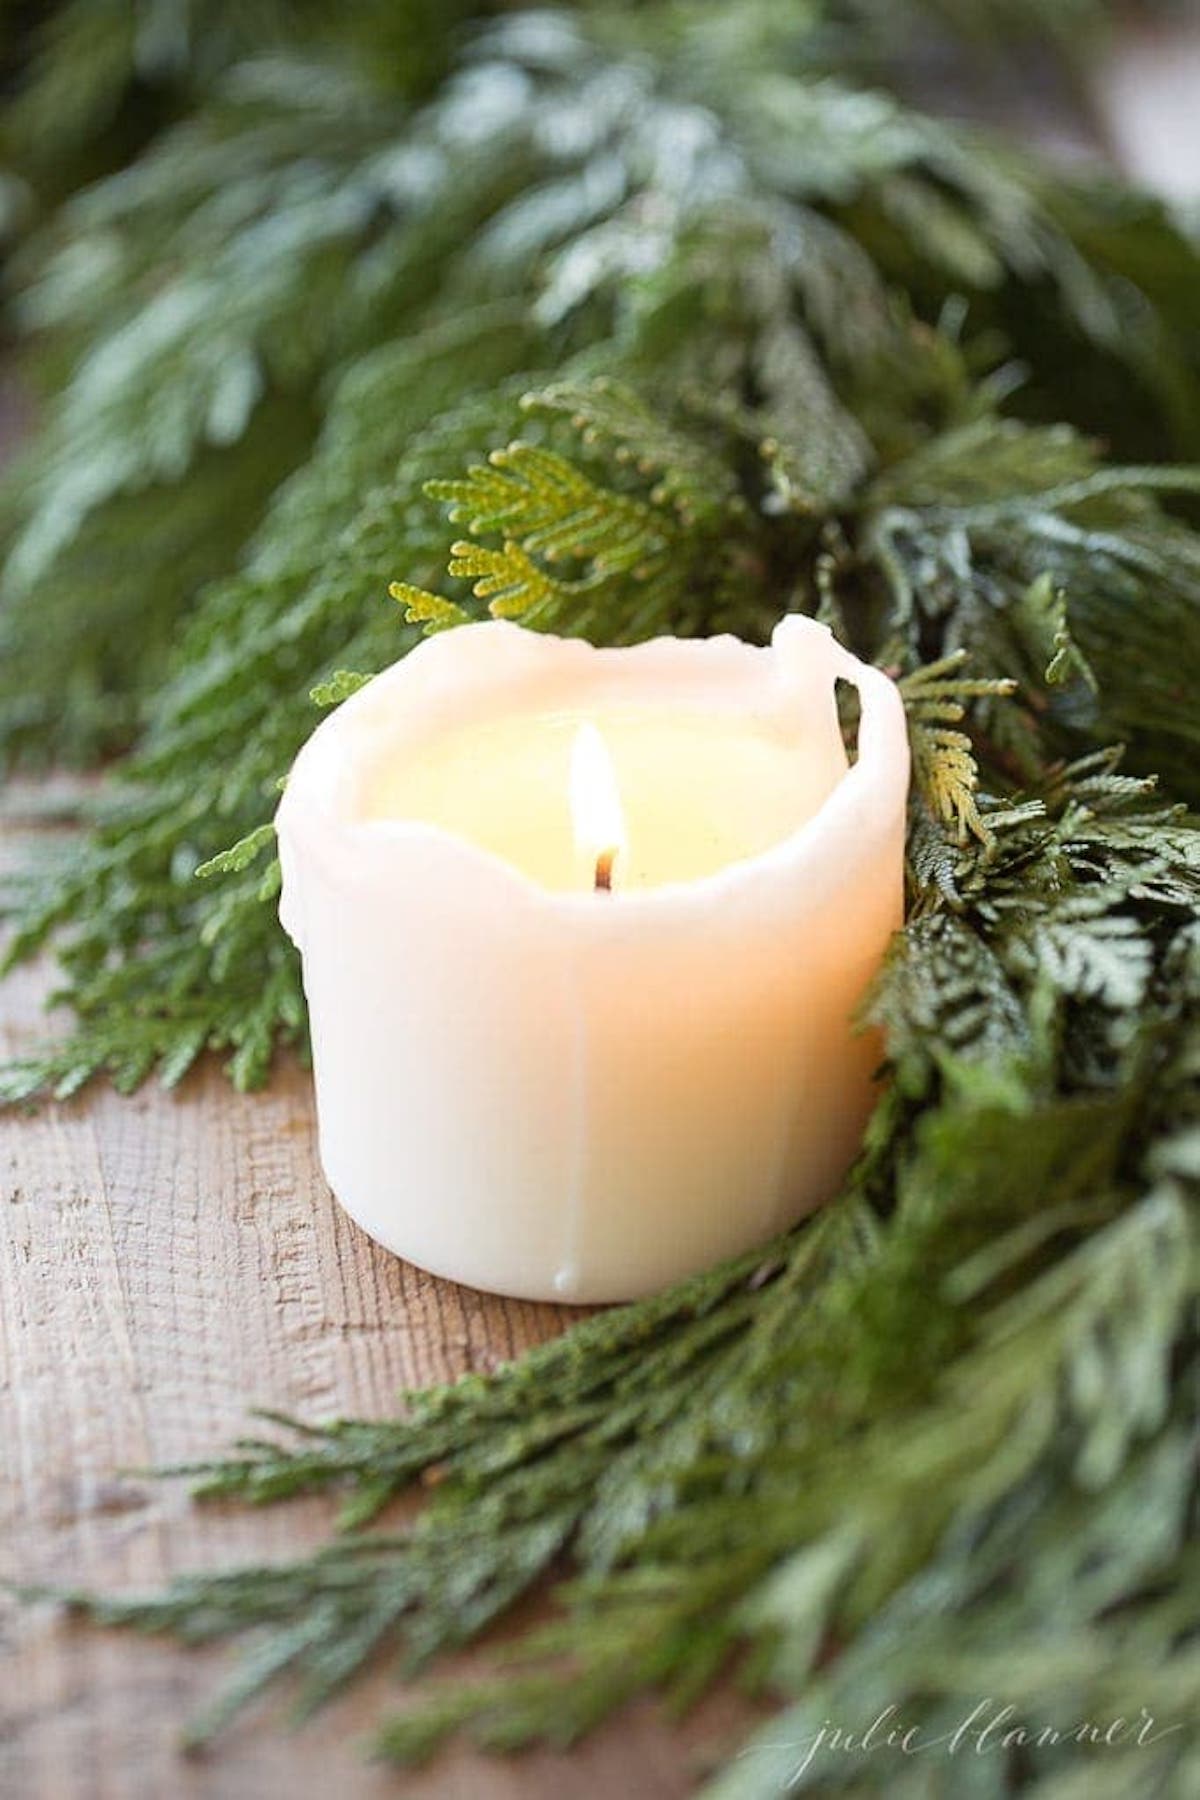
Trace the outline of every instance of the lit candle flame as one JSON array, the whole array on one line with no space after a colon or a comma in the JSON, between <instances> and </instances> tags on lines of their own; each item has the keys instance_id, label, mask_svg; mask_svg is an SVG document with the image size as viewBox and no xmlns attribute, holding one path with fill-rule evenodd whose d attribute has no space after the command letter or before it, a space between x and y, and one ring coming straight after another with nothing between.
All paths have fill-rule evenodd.
<instances>
[{"instance_id":1,"label":"lit candle flame","mask_svg":"<svg viewBox=\"0 0 1200 1800\"><path fill-rule=\"evenodd\" d=\"M625 820L613 762L602 735L594 724L586 723L579 728L573 746L571 766L571 806L576 848L595 868L596 889L610 889L613 862L626 846Z\"/></svg>"}]
</instances>

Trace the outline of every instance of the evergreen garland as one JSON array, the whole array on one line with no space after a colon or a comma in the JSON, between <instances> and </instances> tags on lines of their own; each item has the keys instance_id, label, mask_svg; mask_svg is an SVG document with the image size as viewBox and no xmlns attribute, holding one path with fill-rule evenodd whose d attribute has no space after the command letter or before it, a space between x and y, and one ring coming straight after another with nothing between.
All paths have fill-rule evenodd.
<instances>
[{"instance_id":1,"label":"evergreen garland","mask_svg":"<svg viewBox=\"0 0 1200 1800\"><path fill-rule=\"evenodd\" d=\"M841 1197L783 1241L647 1301L593 1318L497 1374L411 1397L396 1421L295 1425L196 1471L202 1491L259 1502L338 1487L348 1535L302 1563L177 1580L162 1596L78 1600L98 1617L193 1639L250 1635L248 1659L196 1736L285 1675L307 1711L392 1640L419 1666L468 1641L536 1584L561 1604L482 1684L433 1684L379 1731L380 1754L412 1760L460 1728L497 1747L573 1739L631 1695L653 1687L683 1706L731 1666L784 1707L710 1790L726 1800L797 1790L928 1793L928 1760L802 1758L825 1719L863 1725L890 1705L934 1737L990 1693L1052 1725L1147 1712L1180 1730L1085 1762L1088 1793L1185 1792L1200 1771L1195 1525L1200 1189L1200 836L1183 806L1197 799L1200 540L1193 528L1200 442L1200 256L1160 207L1100 178L1065 179L853 82L849 37L880 76L901 8L653 7L510 15L459 41L430 8L413 11L409 56L389 63L390 8L339 24L287 7L252 32L212 0L229 31L197 32L171 63L166 128L132 161L55 208L13 253L13 317L56 400L0 493L0 733L14 762L138 745L68 866L29 875L10 960L57 945L73 1030L2 1077L8 1095L181 1076L205 1047L227 1051L234 1080L252 1086L306 1029L295 959L277 927L270 816L278 783L315 717L419 636L490 612L605 642L726 629L762 641L781 612L805 609L902 679L914 748L907 925L868 1005L885 1034L892 1080ZM46 200L33 127L87 9L69 6L8 131L22 188ZM1068 1793L1081 1750L1070 1741L972 1767L978 1793ZM132 14L113 0L113 60L75 126L103 165L133 66L115 42ZM418 1482L428 1495L416 1526L396 1537L365 1529L388 1500ZM1039 8L977 0L971 24L1031 23Z\"/></svg>"}]
</instances>

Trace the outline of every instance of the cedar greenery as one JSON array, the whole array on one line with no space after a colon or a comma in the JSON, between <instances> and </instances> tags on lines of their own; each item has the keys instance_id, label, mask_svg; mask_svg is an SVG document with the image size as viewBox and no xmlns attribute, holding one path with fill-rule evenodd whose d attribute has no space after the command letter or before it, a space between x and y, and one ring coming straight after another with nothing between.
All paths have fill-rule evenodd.
<instances>
[{"instance_id":1,"label":"cedar greenery","mask_svg":"<svg viewBox=\"0 0 1200 1800\"><path fill-rule=\"evenodd\" d=\"M1147 1712L1180 1730L1084 1760L1071 1741L972 1765L973 1793L1185 1793L1199 1774L1195 1513L1200 1235L1200 836L1185 808L1197 791L1200 449L1200 256L1161 208L1102 177L1062 177L855 82L863 61L878 81L915 6L596 6L449 30L475 8L280 8L250 27L239 8L197 0L165 61L134 50L134 7L65 5L4 128L25 209L45 214L14 251L12 317L52 398L42 428L1 486L0 733L12 762L93 758L138 739L78 853L25 884L11 960L57 946L73 1027L3 1078L9 1096L180 1076L209 1047L249 1086L306 1030L296 962L274 919L273 795L316 715L420 636L492 612L607 642L727 629L762 640L783 611L808 610L902 679L914 750L907 925L867 1006L885 1036L891 1080L845 1190L823 1214L769 1248L636 1305L598 1315L504 1370L409 1398L395 1421L292 1423L189 1472L204 1492L258 1503L336 1488L345 1532L311 1560L179 1579L157 1597L76 1597L94 1616L192 1640L247 1637L246 1661L195 1737L283 1677L308 1711L392 1642L416 1669L470 1640L535 1585L559 1603L476 1683L431 1682L378 1731L379 1754L410 1761L462 1728L495 1747L569 1740L647 1687L682 1706L731 1668L782 1708L710 1787L723 1800L802 1790L926 1794L929 1760L802 1757L825 1719L863 1727L889 1704L934 1737L990 1693L1050 1726ZM1037 26L1038 6L979 0L959 14L973 32ZM130 158L130 92L155 83L165 126ZM113 172L59 202L53 147ZM400 1535L368 1529L384 1505L417 1483L427 1504ZM1096 6L1055 13L1068 38Z\"/></svg>"}]
</instances>

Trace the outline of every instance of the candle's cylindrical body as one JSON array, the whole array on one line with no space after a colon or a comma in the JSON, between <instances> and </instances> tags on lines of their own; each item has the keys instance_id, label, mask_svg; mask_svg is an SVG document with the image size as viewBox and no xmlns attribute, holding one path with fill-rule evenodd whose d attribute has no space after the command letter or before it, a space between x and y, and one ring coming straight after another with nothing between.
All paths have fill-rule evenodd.
<instances>
[{"instance_id":1,"label":"candle's cylindrical body","mask_svg":"<svg viewBox=\"0 0 1200 1800\"><path fill-rule=\"evenodd\" d=\"M430 641L364 689L318 730L296 763L279 816L285 922L301 949L311 1019L322 1162L338 1199L374 1238L425 1268L481 1288L534 1298L594 1301L633 1298L769 1236L833 1194L857 1148L872 1100L879 1044L854 1029L854 1012L901 918L907 749L900 698L886 677L855 662L816 624L793 618L765 651L721 639L602 651L497 625L469 627ZM550 891L488 852L424 821L362 816L369 770L482 713L679 700L729 719L741 713L755 728L793 733L820 791L793 832L765 850L698 879L621 891L605 894ZM833 703L837 676L858 684L863 701L857 762L847 770Z\"/></svg>"}]
</instances>

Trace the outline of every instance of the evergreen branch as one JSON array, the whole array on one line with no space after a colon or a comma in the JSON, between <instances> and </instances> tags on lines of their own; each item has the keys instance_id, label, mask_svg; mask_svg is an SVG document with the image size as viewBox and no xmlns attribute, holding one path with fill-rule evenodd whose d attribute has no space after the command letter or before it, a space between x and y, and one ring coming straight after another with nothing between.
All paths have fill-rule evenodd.
<instances>
[{"instance_id":1,"label":"evergreen branch","mask_svg":"<svg viewBox=\"0 0 1200 1800\"><path fill-rule=\"evenodd\" d=\"M389 594L405 608L406 622L421 625L430 633L470 621L470 614L455 603L405 582L392 582L389 587Z\"/></svg>"},{"instance_id":2,"label":"evergreen branch","mask_svg":"<svg viewBox=\"0 0 1200 1800\"><path fill-rule=\"evenodd\" d=\"M436 6L314 15L304 37L328 54L239 61L251 27L234 20L166 105L188 113L131 162L58 208L13 262L14 318L49 400L44 429L0 485L5 572L0 727L12 752L45 755L64 709L73 754L142 736L77 859L23 889L11 959L55 943L74 1031L4 1077L10 1094L180 1075L209 1046L249 1085L306 1029L296 958L277 928L269 810L314 717L431 629L496 609L602 642L727 628L760 642L784 611L817 610L858 652L902 673L914 747L909 918L864 1010L882 1036L890 1079L842 1195L786 1239L653 1299L597 1316L497 1373L417 1395L390 1421L288 1422L186 1472L204 1493L256 1503L337 1492L345 1536L291 1565L181 1576L164 1595L74 1598L91 1615L192 1640L243 1639L248 1656L196 1739L277 1683L310 1710L392 1644L422 1668L503 1619L516 1636L480 1683L431 1684L379 1732L381 1754L410 1761L463 1729L496 1746L568 1741L644 1690L684 1707L735 1662L782 1709L714 1789L747 1800L790 1786L915 1792L896 1760L802 1760L822 1722L894 1703L932 1734L953 1730L981 1690L1073 1716L1152 1704L1172 1730L1103 1768L1111 1783L1188 1791L1197 1779L1194 1506L1200 999L1200 832L1175 802L1196 798L1197 474L1172 460L1200 444L1196 250L1148 200L1048 173L824 68L847 27L871 57L913 8L695 9L687 57L671 54L674 13L656 6L559 19L508 13L459 52ZM1038 1785L1096 1776L1068 1739L1028 1752ZM425 1505L397 1535L365 1528L410 1489ZM515 1603L536 1590L555 1606L549 1626L523 1629ZM96 63L121 85L127 8ZM84 137L107 106L100 78L79 88ZM1029 0L974 0L974 20L1030 14Z\"/></svg>"},{"instance_id":3,"label":"evergreen branch","mask_svg":"<svg viewBox=\"0 0 1200 1800\"><path fill-rule=\"evenodd\" d=\"M288 1439L245 1442L228 1458L184 1470L207 1494L259 1502L346 1487L343 1523L354 1531L415 1482L426 1499L417 1523L398 1538L360 1537L292 1566L182 1578L160 1597L75 1601L104 1619L190 1638L254 1635L249 1662L197 1729L205 1735L261 1689L289 1675L302 1711L351 1678L381 1641L399 1640L418 1665L472 1637L534 1585L550 1581L562 1605L561 1620L526 1634L482 1683L434 1689L379 1734L382 1755L421 1758L458 1728L493 1746L568 1742L647 1685L685 1701L708 1685L747 1641L772 1692L789 1694L830 1682L845 1709L897 1618L913 1617L919 1653L896 1673L906 1701L936 1720L945 1692L921 1659L953 1609L968 1642L993 1643L995 1582L1019 1554L1026 1580L1068 1581L1063 1623L1119 1640L1132 1607L1148 1632L1157 1616L1142 1577L1167 1575L1185 1551L1181 1372L1196 1358L1193 1312L1200 1273L1194 1191L1162 1156L1200 1122L1193 1072L1200 999L1200 942L1189 922L1200 899L1200 856L1146 792L1094 757L1057 781L1043 811L1016 810L990 852L964 847L967 918L941 913L911 925L875 1000L895 1074L843 1199L782 1241L641 1303L598 1315L495 1374L412 1396L401 1419L288 1428ZM1113 1554L1109 1515L1124 1518L1152 1471L1161 1525L1142 1562ZM1055 961L1090 892L1083 917L1119 919L1100 966ZM1141 893L1132 867L1114 888L1111 874L1129 857L1167 865L1193 903ZM1098 866L1098 838L1079 834L1084 798L1126 824ZM729 1781L777 1780L765 1741L734 1766ZM814 1675L814 1658L831 1639L847 1645L829 1675ZM1061 1568L1064 1532L1082 1546L1069 1576ZM1195 1745L1181 1736L1163 1766L1174 1769ZM1144 1025L1135 1043L1125 1027L1134 996ZM801 1729L784 1713L782 1742Z\"/></svg>"},{"instance_id":4,"label":"evergreen branch","mask_svg":"<svg viewBox=\"0 0 1200 1800\"><path fill-rule=\"evenodd\" d=\"M508 541L498 548L476 545L466 541L453 542L448 567L450 575L471 581L474 595L488 602L488 610L494 618L522 619L526 624L548 628L578 614L594 580L569 581L553 577L516 542Z\"/></svg>"},{"instance_id":5,"label":"evergreen branch","mask_svg":"<svg viewBox=\"0 0 1200 1800\"><path fill-rule=\"evenodd\" d=\"M665 65L648 92L644 42L658 42L654 16L599 35L563 27L554 59L516 28L488 39L496 101L486 155L459 129L462 90L453 83L413 113L395 105L399 72L443 63L442 6L384 54L342 55L346 42L387 33L376 8L358 23L308 18L305 39L329 37L337 60L323 67L294 54L238 66L252 34L212 0L218 19L196 116L158 138L138 161L77 196L24 250L18 271L20 319L59 396L35 447L0 499L9 538L6 611L22 655L0 677L12 748L44 757L64 703L56 651L74 635L42 626L48 605L87 578L98 604L121 607L121 622L159 618L142 660L138 630L74 634L79 670L66 711L77 756L126 742L158 680L172 626L206 581L232 565L269 491L308 448L296 421L355 358L474 303L482 290L508 299L532 333L550 318L620 347L609 404L579 403L650 467L663 460L661 494L686 522L743 496L700 441L681 449L620 400L620 363L677 397L686 385L723 407L757 387L756 428L779 505L818 509L849 498L878 445L910 444L928 414L913 370L941 355L898 326L888 284L927 289L930 315L965 286L1011 326L1046 273L1058 282L1073 352L1045 358L1018 333L1013 349L1073 400L1095 356L1119 399L1100 425L1118 437L1152 395L1185 443L1200 442L1200 399L1185 299L1195 254L1148 205L1062 185L887 98L802 74L825 63L820 21L796 21L756 66L707 32L678 73ZM161 505L167 532L176 486L193 509L205 484L212 494L195 560L143 552L143 532ZM111 28L97 70L124 66L128 10L115 4ZM568 152L545 120L593 117ZM678 163L661 146L685 140L696 154ZM1134 366L1133 389L1112 375L1120 358ZM529 269L546 285L530 316ZM746 21L748 53L762 26Z\"/></svg>"},{"instance_id":6,"label":"evergreen branch","mask_svg":"<svg viewBox=\"0 0 1200 1800\"><path fill-rule=\"evenodd\" d=\"M955 1580L965 1608L989 1565L962 1557L973 1525L1024 1508L1068 1448L1079 1485L1056 1504L1071 1507L1138 1464L1137 1445L1160 1427L1173 1349L1196 1283L1189 1216L1178 1194L1161 1189L1123 1212L1119 1184L1133 1103L1125 1096L1015 1110L991 1097L991 1074L922 1134L894 1223L882 1236L853 1201L826 1213L751 1273L748 1258L659 1300L603 1316L498 1375L415 1400L411 1423L332 1427L290 1455L269 1446L207 1474L214 1491L268 1499L349 1478L370 1508L421 1471L432 1484L421 1522L401 1539L360 1539L295 1566L184 1579L159 1599L79 1602L104 1619L191 1638L270 1633L229 1696L237 1705L288 1671L306 1708L356 1670L383 1636L398 1632L419 1661L470 1636L546 1571L568 1542L581 1575L562 1590L567 1619L523 1643L520 1663L477 1687L460 1685L381 1734L383 1753L408 1760L466 1724L492 1745L569 1741L641 1686L666 1684L682 1695L712 1680L742 1636L765 1632L783 1688L801 1679L820 1638L938 1581ZM878 1354L846 1380L846 1355L872 1317L889 1341L904 1319L905 1360ZM1014 1211L1034 1222L1051 1185L1058 1198L1060 1251L1044 1235L1012 1248ZM953 1278L967 1257L999 1299L965 1313ZM1044 1267L1016 1301L1003 1295L1010 1269L1033 1255ZM788 1560L830 1571L817 1590ZM963 1143L975 1149L972 1184L963 1189ZM737 1438L736 1481L719 1451ZM1116 1385L1093 1367L1097 1353L1109 1358ZM782 1624L809 1648L778 1644ZM946 1383L943 1360L952 1344L960 1354ZM1132 1337L1141 1347L1133 1367L1121 1347ZM570 1646L571 1674L550 1660ZM986 1410L963 1399L988 1392Z\"/></svg>"},{"instance_id":7,"label":"evergreen branch","mask_svg":"<svg viewBox=\"0 0 1200 1800\"><path fill-rule=\"evenodd\" d=\"M267 823L257 827L229 848L199 865L195 871L196 878L205 878L215 874L239 874L256 859L263 848L274 841L274 824Z\"/></svg>"},{"instance_id":8,"label":"evergreen branch","mask_svg":"<svg viewBox=\"0 0 1200 1800\"><path fill-rule=\"evenodd\" d=\"M969 735L954 728L964 717L969 699L1007 696L1015 690L1015 681L998 678L973 679L957 674L967 656L963 650L910 672L900 683L908 715L914 781L918 793L936 820L956 826L960 845L969 833L989 848L993 837L975 802L978 772Z\"/></svg>"},{"instance_id":9,"label":"evergreen branch","mask_svg":"<svg viewBox=\"0 0 1200 1800\"><path fill-rule=\"evenodd\" d=\"M310 698L315 706L323 708L336 706L356 692L371 678L367 675L354 670L338 669L327 680L317 683L310 691Z\"/></svg>"},{"instance_id":10,"label":"evergreen branch","mask_svg":"<svg viewBox=\"0 0 1200 1800\"><path fill-rule=\"evenodd\" d=\"M554 382L525 396L521 404L526 412L566 415L586 446L610 453L617 467L631 466L640 477L653 477L650 499L656 506L673 506L684 525L693 526L730 510L736 513L741 502L734 474L722 457L696 435L678 428L663 408L654 409L633 387L609 377L599 376L590 381Z\"/></svg>"},{"instance_id":11,"label":"evergreen branch","mask_svg":"<svg viewBox=\"0 0 1200 1800\"><path fill-rule=\"evenodd\" d=\"M597 575L635 574L641 565L663 556L677 535L651 506L630 497L599 488L564 458L532 445L517 442L490 454L488 467L474 466L463 481L431 481L425 491L446 505L451 523L465 525L474 536L500 535L518 541L522 550L551 564L565 560L592 562Z\"/></svg>"}]
</instances>

